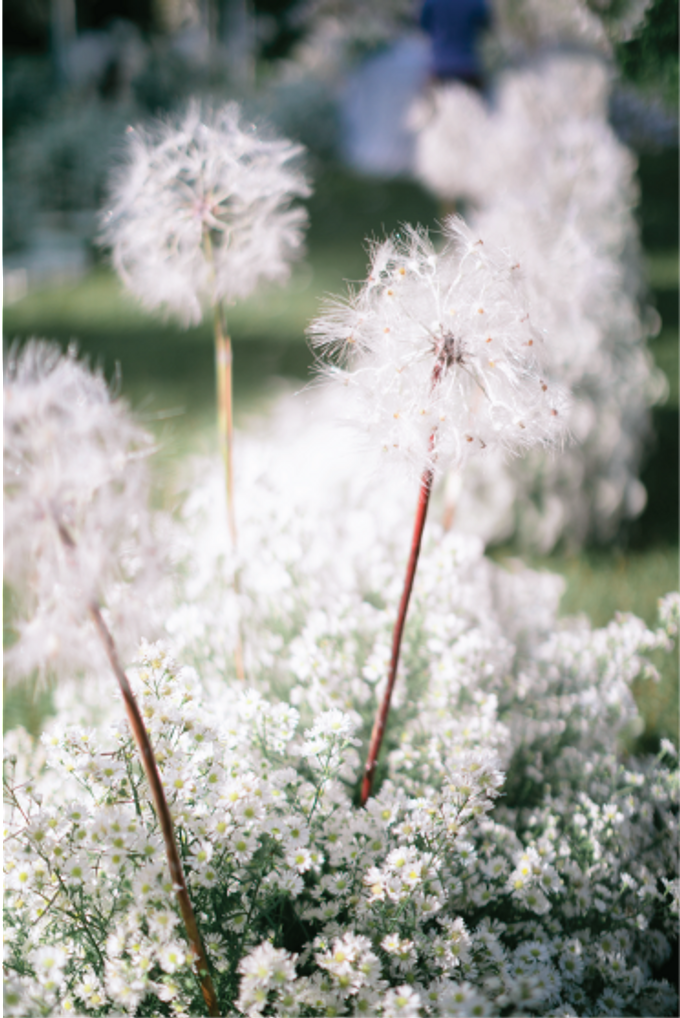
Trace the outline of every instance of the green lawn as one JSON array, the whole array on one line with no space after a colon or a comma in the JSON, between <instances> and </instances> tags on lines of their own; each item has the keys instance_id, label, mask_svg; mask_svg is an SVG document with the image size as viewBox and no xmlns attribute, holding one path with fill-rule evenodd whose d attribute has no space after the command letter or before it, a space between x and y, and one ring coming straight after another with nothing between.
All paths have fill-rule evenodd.
<instances>
[{"instance_id":1,"label":"green lawn","mask_svg":"<svg viewBox=\"0 0 680 1018\"><path fill-rule=\"evenodd\" d=\"M78 284L38 290L4 309L4 340L34 336L54 337L64 345L76 338L80 348L111 377L119 362L124 393L161 441L160 470L167 471L185 452L215 450L212 335L209 325L184 330L146 313L123 292L111 271L100 265ZM430 197L407 183L360 182L346 174L332 172L322 181L310 206L309 256L295 271L288 288L263 292L234 308L228 318L234 345L236 423L265 408L278 376L301 383L308 378L312 358L303 338L307 324L318 312L325 294L343 294L346 280L360 280L367 264L362 242L367 234L381 235L406 220L436 226L439 211ZM677 538L678 411L678 247L666 247L668 223L659 218L658 173L649 218L650 250L645 263L652 296L662 316L663 329L650 345L655 361L668 377L668 399L653 415L657 440L642 474L649 496L646 512L610 548L589 550L573 557L555 553L530 564L562 573L568 582L561 610L568 614L585 612L597 626L605 624L618 611L632 611L652 623L658 597L678 587ZM677 734L678 714L677 671L667 668L660 686L637 689L651 734ZM21 721L37 728L46 700L32 701L26 692L7 698L4 727ZM515 552L503 548L496 553L499 558Z\"/></svg>"}]
</instances>

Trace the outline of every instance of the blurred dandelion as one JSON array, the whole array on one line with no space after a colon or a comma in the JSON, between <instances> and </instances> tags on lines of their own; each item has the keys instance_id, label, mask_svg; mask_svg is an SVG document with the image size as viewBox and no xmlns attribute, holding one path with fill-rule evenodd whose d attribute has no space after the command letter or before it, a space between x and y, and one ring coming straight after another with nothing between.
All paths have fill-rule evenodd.
<instances>
[{"instance_id":1,"label":"blurred dandelion","mask_svg":"<svg viewBox=\"0 0 680 1018\"><path fill-rule=\"evenodd\" d=\"M633 211L638 200L635 157L617 138L608 120L613 79L611 66L590 48L575 50L564 44L499 73L491 105L463 86L446 85L415 105L410 118L416 135L416 172L424 184L443 201L470 201L470 223L489 242L510 245L519 259L533 310L551 336L548 363L553 377L580 394L568 421L575 441L562 457L549 462L539 452L510 463L491 456L468 465L462 499L455 501L458 521L488 541L505 540L514 533L522 544L547 553L560 539L571 546L611 539L622 520L640 515L647 497L639 476L644 450L650 435L650 406L664 397L664 381L645 346L658 325L658 317L646 304L639 231ZM559 33L598 28L621 26L640 3L588 6L540 3L498 5L498 28L507 17L518 28L543 21ZM558 6L564 17L562 25L555 17Z\"/></svg>"},{"instance_id":2,"label":"blurred dandelion","mask_svg":"<svg viewBox=\"0 0 680 1018\"><path fill-rule=\"evenodd\" d=\"M200 323L206 303L214 309L220 443L225 462L229 524L233 542L236 538L232 468L232 350L222 306L249 295L262 281L281 282L289 276L290 263L302 250L302 232L307 220L305 209L291 205L293 199L311 193L305 177L296 164L304 150L287 140L262 138L251 126L241 128L239 106L233 102L213 111L205 111L194 101L179 122L156 122L146 129L129 129L126 165L113 177L110 203L103 217L102 239L111 246L113 263L124 285L150 309L160 308L186 325Z\"/></svg>"},{"instance_id":3,"label":"blurred dandelion","mask_svg":"<svg viewBox=\"0 0 680 1018\"><path fill-rule=\"evenodd\" d=\"M119 622L124 645L129 642L144 615L140 609L158 567L146 502L148 487L145 459L151 448L151 438L133 422L123 404L112 400L104 379L77 361L73 349L64 357L56 344L32 340L20 351L15 348L9 356L4 382L5 576L22 597L26 622L19 624L20 638L8 654L10 670L23 675L36 667L42 670L78 667L96 662L95 645L100 643L117 680L148 781L163 834L169 867L209 1014L219 1014L175 839L173 825L151 743L103 609L112 623Z\"/></svg>"},{"instance_id":4,"label":"blurred dandelion","mask_svg":"<svg viewBox=\"0 0 680 1018\"><path fill-rule=\"evenodd\" d=\"M64 356L55 344L32 340L21 350L14 348L7 359L4 383L4 559L6 580L22 593L25 621L17 623L19 638L5 656L10 676L33 672L86 670L95 673L102 664L93 632L86 621L88 604L95 601L104 607L125 655L133 651L141 634L140 625L150 623L146 606L159 578L161 565L147 509L149 482L146 460L153 447L151 436L134 422L123 403L112 399L104 379L77 361L74 349ZM77 548L67 552L61 534L68 532Z\"/></svg>"},{"instance_id":5,"label":"blurred dandelion","mask_svg":"<svg viewBox=\"0 0 680 1018\"><path fill-rule=\"evenodd\" d=\"M309 326L312 343L327 359L319 362L320 374L346 387L350 400L348 415L379 445L385 458L398 461L420 474L420 490L407 573L394 634L388 685L374 725L361 796L364 803L369 796L397 670L400 647L433 480L446 467L460 467L470 456L495 451L513 455L538 444L551 445L564 438L568 396L561 387L549 383L543 369L544 339L533 323L522 287L520 266L500 250L494 250L475 237L460 218L452 217L446 222L444 251L437 253L426 232L409 227L381 244L374 245L368 278L361 290L343 301L331 301L324 315Z\"/></svg>"}]
</instances>

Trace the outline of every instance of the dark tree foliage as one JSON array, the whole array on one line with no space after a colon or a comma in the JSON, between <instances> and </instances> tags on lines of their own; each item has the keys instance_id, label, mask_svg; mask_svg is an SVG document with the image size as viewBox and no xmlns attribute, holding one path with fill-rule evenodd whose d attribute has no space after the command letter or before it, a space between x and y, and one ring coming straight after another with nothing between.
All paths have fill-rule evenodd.
<instances>
[{"instance_id":1,"label":"dark tree foliage","mask_svg":"<svg viewBox=\"0 0 680 1018\"><path fill-rule=\"evenodd\" d=\"M50 0L4 0L3 11L4 50L15 53L47 53L50 42ZM154 0L75 0L77 31L104 29L115 19L125 19L134 23L143 32L148 34L159 30L158 14ZM250 9L255 15L264 16L267 26L266 36L261 42L261 56L265 59L273 59L285 55L302 34L300 23L295 17L295 11L300 5L300 0L250 0ZM217 22L228 4L228 0L212 0Z\"/></svg>"},{"instance_id":2,"label":"dark tree foliage","mask_svg":"<svg viewBox=\"0 0 680 1018\"><path fill-rule=\"evenodd\" d=\"M679 44L678 21L678 0L655 0L646 15L642 29L634 39L616 48L617 62L625 79L643 88L660 92L667 103L677 105L678 87L678 52Z\"/></svg>"}]
</instances>

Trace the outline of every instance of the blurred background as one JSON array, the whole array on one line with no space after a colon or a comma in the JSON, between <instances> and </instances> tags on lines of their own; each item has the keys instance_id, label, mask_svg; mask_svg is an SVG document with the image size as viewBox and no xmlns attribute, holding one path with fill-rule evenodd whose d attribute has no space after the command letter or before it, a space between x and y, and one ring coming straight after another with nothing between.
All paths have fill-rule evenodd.
<instances>
[{"instance_id":1,"label":"blurred background","mask_svg":"<svg viewBox=\"0 0 680 1018\"><path fill-rule=\"evenodd\" d=\"M430 42L419 23L421 5L408 0L66 0L4 0L4 341L44 335L66 345L72 340L112 379L120 374L123 393L161 439L160 469L166 478L182 454L216 450L212 332L209 323L185 330L146 314L123 291L97 242L98 214L106 199L106 177L121 155L126 126L181 109L191 96L241 102L245 116L304 144L313 187L306 257L287 288L264 293L235 307L228 318L234 344L237 425L262 412L285 383L299 388L308 377L311 358L303 333L325 293L343 293L346 280L362 280L366 270L365 237L382 236L405 221L435 228L443 213L441 202L417 181L413 168L413 139L405 123L409 105L428 86ZM640 192L636 212L642 239L649 302L657 308L663 325L649 348L668 380L668 398L655 408L641 476L648 498L643 514L622 524L612 540L573 551L558 546L550 555L528 555L531 563L566 575L565 613L586 612L596 626L605 624L617 610L630 610L652 622L658 596L678 586L678 14L676 0L651 0L632 38L610 32L602 55L615 74L609 102L610 124L637 159ZM641 688L649 743L677 731L677 674L666 673L660 685ZM489 80L537 41L519 31L510 41L494 28L494 7L480 42L480 59ZM5 709L5 728L21 722L35 728L46 705L28 694L14 695ZM501 562L519 552L507 543L490 550ZM583 0L585 9L614 10L618 4ZM520 0L498 0L509 9L521 12Z\"/></svg>"}]
</instances>

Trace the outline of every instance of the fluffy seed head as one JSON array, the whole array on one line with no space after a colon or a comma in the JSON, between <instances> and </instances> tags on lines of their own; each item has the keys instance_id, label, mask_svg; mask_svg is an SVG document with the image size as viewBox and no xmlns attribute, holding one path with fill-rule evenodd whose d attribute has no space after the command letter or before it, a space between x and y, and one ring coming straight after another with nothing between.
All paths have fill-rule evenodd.
<instances>
[{"instance_id":1,"label":"fluffy seed head","mask_svg":"<svg viewBox=\"0 0 680 1018\"><path fill-rule=\"evenodd\" d=\"M147 508L148 480L145 460L151 449L151 438L131 418L123 402L113 400L104 379L76 360L74 350L63 356L56 344L32 340L21 350L14 348L7 359L4 383L4 474L5 496L4 527L5 577L19 597L18 639L6 656L9 668L18 678L38 669L93 666L99 659L98 643L88 624L88 605L93 599L105 607L123 651L139 636L140 624L148 623L149 615L144 606L159 575Z\"/></svg>"},{"instance_id":2,"label":"fluffy seed head","mask_svg":"<svg viewBox=\"0 0 680 1018\"><path fill-rule=\"evenodd\" d=\"M345 386L350 397L349 417L362 426L389 459L405 460L418 471L428 468L437 471L463 462L470 454L495 449L514 454L536 444L550 444L563 437L567 393L549 381L541 366L544 340L533 323L522 288L519 265L501 251L491 249L471 233L460 218L450 218L445 226L446 247L438 254L426 232L409 227L374 248L367 283L346 300L330 302L324 315L309 327L312 343L326 359L320 359L320 374Z\"/></svg>"},{"instance_id":3,"label":"fluffy seed head","mask_svg":"<svg viewBox=\"0 0 680 1018\"><path fill-rule=\"evenodd\" d=\"M306 210L290 206L293 198L310 194L306 178L295 165L303 148L286 140L262 139L251 126L240 127L240 110L235 102L206 113L194 102L179 122L156 121L147 128L128 129L127 162L112 181L110 203L104 214L102 240L111 247L113 263L125 286L149 308L162 308L187 324L200 322L203 304L245 297L263 280L280 282L288 277L290 260L300 252Z\"/></svg>"}]
</instances>

